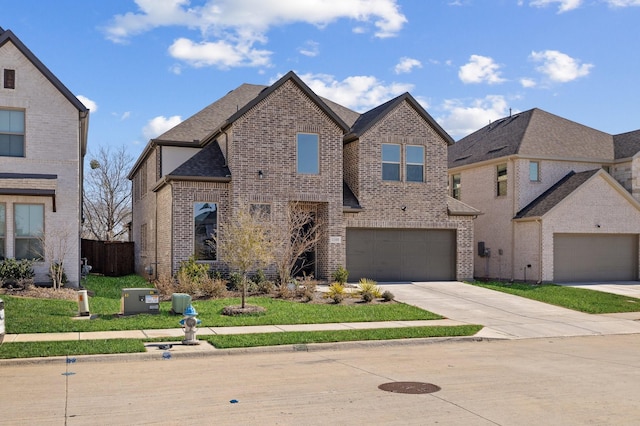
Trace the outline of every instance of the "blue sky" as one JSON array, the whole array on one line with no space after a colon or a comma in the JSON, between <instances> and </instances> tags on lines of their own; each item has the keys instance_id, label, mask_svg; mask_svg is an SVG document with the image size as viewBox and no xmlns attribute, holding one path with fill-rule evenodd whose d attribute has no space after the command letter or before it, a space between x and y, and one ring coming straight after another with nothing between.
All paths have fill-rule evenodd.
<instances>
[{"instance_id":1,"label":"blue sky","mask_svg":"<svg viewBox=\"0 0 640 426\"><path fill-rule=\"evenodd\" d=\"M640 0L147 0L0 0L0 27L12 30L76 96L91 108L89 152L105 147L124 147L136 158L149 140L203 108L243 83L269 84L292 69L316 92L361 113L408 90L455 140L503 116L536 107L612 134L640 129Z\"/></svg>"}]
</instances>

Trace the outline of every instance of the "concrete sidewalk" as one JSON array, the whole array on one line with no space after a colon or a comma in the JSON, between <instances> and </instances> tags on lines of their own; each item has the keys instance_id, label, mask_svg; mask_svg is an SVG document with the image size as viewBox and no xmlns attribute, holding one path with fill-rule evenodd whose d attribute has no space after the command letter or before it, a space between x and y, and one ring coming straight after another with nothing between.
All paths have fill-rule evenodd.
<instances>
[{"instance_id":1,"label":"concrete sidewalk","mask_svg":"<svg viewBox=\"0 0 640 426\"><path fill-rule=\"evenodd\" d=\"M450 326L465 325L466 323L448 319L438 320L396 321L310 324L276 325L246 326L218 327L200 327L197 331L197 336L214 335L225 335L263 333L272 333L298 331L329 331L369 329L435 326ZM113 331L83 332L49 333L13 334L5 335L4 343L16 342L61 341L111 339L121 338L142 339L174 337L178 340L184 339L184 331L180 328L172 329L158 329Z\"/></svg>"}]
</instances>

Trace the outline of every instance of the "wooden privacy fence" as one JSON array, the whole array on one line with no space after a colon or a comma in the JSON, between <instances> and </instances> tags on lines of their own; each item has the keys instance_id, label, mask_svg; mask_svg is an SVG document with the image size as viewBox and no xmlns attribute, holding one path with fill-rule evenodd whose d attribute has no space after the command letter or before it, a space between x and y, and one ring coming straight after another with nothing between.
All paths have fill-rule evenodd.
<instances>
[{"instance_id":1,"label":"wooden privacy fence","mask_svg":"<svg viewBox=\"0 0 640 426\"><path fill-rule=\"evenodd\" d=\"M81 239L81 257L87 259L87 263L92 266L91 273L98 273L107 276L122 276L134 273L134 242L118 242L90 240Z\"/></svg>"}]
</instances>

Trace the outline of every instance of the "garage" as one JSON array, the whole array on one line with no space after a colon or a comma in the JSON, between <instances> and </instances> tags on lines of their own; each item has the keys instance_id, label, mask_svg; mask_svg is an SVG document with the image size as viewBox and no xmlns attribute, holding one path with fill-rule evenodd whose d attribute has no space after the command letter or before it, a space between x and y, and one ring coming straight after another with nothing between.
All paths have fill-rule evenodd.
<instances>
[{"instance_id":1,"label":"garage","mask_svg":"<svg viewBox=\"0 0 640 426\"><path fill-rule=\"evenodd\" d=\"M634 234L554 234L554 281L563 282L624 281L633 281L638 279L638 236Z\"/></svg>"},{"instance_id":2,"label":"garage","mask_svg":"<svg viewBox=\"0 0 640 426\"><path fill-rule=\"evenodd\" d=\"M349 275L349 280L356 281L363 277L372 279L379 282L400 281L441 281L454 280L456 276L456 230L428 229L371 229L353 228L347 230L346 251L347 260L346 265Z\"/></svg>"}]
</instances>

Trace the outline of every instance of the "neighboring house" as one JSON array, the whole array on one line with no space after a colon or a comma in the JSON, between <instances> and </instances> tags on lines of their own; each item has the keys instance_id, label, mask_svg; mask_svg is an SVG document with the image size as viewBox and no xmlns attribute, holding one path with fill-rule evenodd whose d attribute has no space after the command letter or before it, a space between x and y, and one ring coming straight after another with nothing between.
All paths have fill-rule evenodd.
<instances>
[{"instance_id":1,"label":"neighboring house","mask_svg":"<svg viewBox=\"0 0 640 426\"><path fill-rule=\"evenodd\" d=\"M45 246L51 249L58 247L62 237L66 237L68 246L64 260L65 272L70 284L78 284L80 276L80 242L83 158L86 152L89 111L40 61L11 31L0 29L0 258L35 259L36 282L49 281L48 270L50 262L60 259L43 258ZM53 255L58 256L59 250L54 250Z\"/></svg>"},{"instance_id":2,"label":"neighboring house","mask_svg":"<svg viewBox=\"0 0 640 426\"><path fill-rule=\"evenodd\" d=\"M484 214L475 221L475 239L478 244L475 256L475 276L479 278L493 278L544 282L616 280L637 280L639 264L640 205L638 201L640 196L640 131L614 136L579 124L538 109L532 109L494 122L462 139L449 147L448 159L451 196L482 210Z\"/></svg>"},{"instance_id":3,"label":"neighboring house","mask_svg":"<svg viewBox=\"0 0 640 426\"><path fill-rule=\"evenodd\" d=\"M180 124L148 143L129 175L133 182L133 232L138 273L173 274L192 254L215 269L224 270L224 253L217 253L206 244L215 229L243 205L270 215L272 222L284 224L291 203L301 203L321 220L326 232L309 258L315 260L312 270L316 277L327 280L340 264L348 269L350 281L365 277L381 281L406 280L450 280L471 278L473 252L472 229L473 219L479 212L447 196L446 148L453 141L409 93L402 95L364 114L360 114L318 96L291 71L271 86L242 85Z\"/></svg>"}]
</instances>

